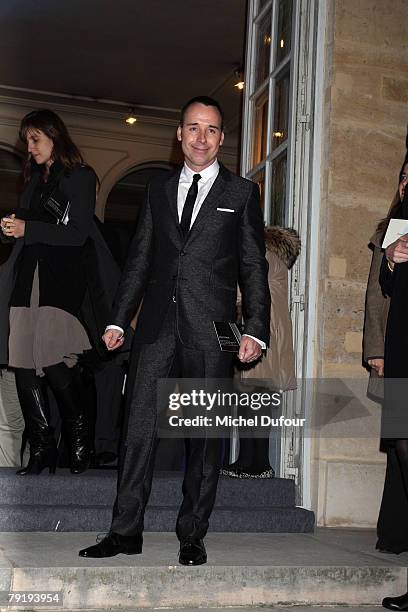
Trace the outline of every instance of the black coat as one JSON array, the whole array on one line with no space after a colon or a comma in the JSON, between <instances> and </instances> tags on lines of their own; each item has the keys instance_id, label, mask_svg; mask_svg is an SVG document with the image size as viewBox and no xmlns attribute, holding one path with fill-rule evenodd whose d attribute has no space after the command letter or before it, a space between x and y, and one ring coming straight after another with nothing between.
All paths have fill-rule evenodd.
<instances>
[{"instance_id":1,"label":"black coat","mask_svg":"<svg viewBox=\"0 0 408 612\"><path fill-rule=\"evenodd\" d=\"M385 368L385 378L392 379L408 379L408 363L406 358L408 347L408 318L406 314L408 299L408 262L395 264L393 273L390 270L384 254L382 261L380 271L380 283L384 294L390 296L390 303L385 338L384 364ZM399 218L408 219L408 191L406 191L401 207ZM405 398L401 400L402 404Z\"/></svg>"},{"instance_id":2,"label":"black coat","mask_svg":"<svg viewBox=\"0 0 408 612\"><path fill-rule=\"evenodd\" d=\"M95 175L91 168L83 166L77 168L67 176L62 177L59 185L61 190L71 202L70 219L67 227L44 222L27 220L25 238L15 240L14 248L7 262L0 267L0 364L8 364L9 311L12 294L16 304L19 300L14 296L20 296L23 305L29 305L29 296L31 292L32 279L28 278L26 283L19 282L22 291L15 292L16 273L18 269L18 261L25 244L39 246L40 298L40 305L54 306L69 311L80 319L87 331L93 346L98 350L100 357L105 358L108 354L102 345L101 338L106 324L109 320L113 298L116 292L120 277L120 271L109 250L93 218L96 188ZM20 209L27 210L39 177L35 174L21 196Z\"/></svg>"},{"instance_id":3,"label":"black coat","mask_svg":"<svg viewBox=\"0 0 408 612\"><path fill-rule=\"evenodd\" d=\"M16 217L26 219L25 234L23 239L24 246L17 262L17 277L11 301L12 306L29 307L34 272L38 263L39 279L39 305L60 308L77 317L84 298L85 286L85 275L81 263L93 220L96 192L96 175L89 166L78 166L71 171L60 174L62 166L56 161L51 167L48 183L44 185L38 172L34 174L22 195L19 207L16 211ZM39 199L40 193L44 193L44 201L60 175L58 190L70 201L69 220L68 225L56 224L50 214L45 212L42 204L34 211L34 201Z\"/></svg>"},{"instance_id":4,"label":"black coat","mask_svg":"<svg viewBox=\"0 0 408 612\"><path fill-rule=\"evenodd\" d=\"M408 262L395 264L393 273L390 271L384 254L380 272L380 282L384 293L390 297L390 303L385 336L384 365L384 409L382 415L382 438L386 438L389 442L396 439L408 439L408 424L407 407L408 385L408 364L407 360L408 344L408 318L406 313L408 300ZM408 191L402 205L401 217L408 220Z\"/></svg>"},{"instance_id":5,"label":"black coat","mask_svg":"<svg viewBox=\"0 0 408 612\"><path fill-rule=\"evenodd\" d=\"M268 271L263 233L263 222L259 200L259 190L255 184L232 173L220 165L220 171L185 241L182 236L177 215L177 195L180 170L163 179L153 181L149 187L117 295L111 323L126 328L143 299L135 335L137 342L152 343L157 338L168 307L174 295L177 305L177 325L181 340L188 347L199 350L218 350L219 348L212 321L234 321L236 316L236 290L238 281L242 291L245 332L268 343L269 337L270 298L267 276Z\"/></svg>"}]
</instances>

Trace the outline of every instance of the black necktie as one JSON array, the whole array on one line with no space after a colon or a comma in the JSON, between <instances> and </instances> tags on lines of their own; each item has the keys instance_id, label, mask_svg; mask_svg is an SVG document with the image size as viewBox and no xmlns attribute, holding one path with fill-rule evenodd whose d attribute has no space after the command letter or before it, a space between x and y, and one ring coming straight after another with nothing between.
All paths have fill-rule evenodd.
<instances>
[{"instance_id":1,"label":"black necktie","mask_svg":"<svg viewBox=\"0 0 408 612\"><path fill-rule=\"evenodd\" d=\"M193 181L188 191L186 199L184 205L181 218L180 224L182 232L184 237L186 237L189 231L191 222L192 214L195 202L197 197L198 191L198 182L202 176L199 174L193 174Z\"/></svg>"}]
</instances>

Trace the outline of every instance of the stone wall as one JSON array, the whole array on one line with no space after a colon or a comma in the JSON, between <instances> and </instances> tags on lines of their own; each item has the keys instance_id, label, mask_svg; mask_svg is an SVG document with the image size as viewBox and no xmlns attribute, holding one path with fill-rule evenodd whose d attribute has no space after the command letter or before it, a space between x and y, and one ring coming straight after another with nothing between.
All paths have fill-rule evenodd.
<instances>
[{"instance_id":1,"label":"stone wall","mask_svg":"<svg viewBox=\"0 0 408 612\"><path fill-rule=\"evenodd\" d=\"M319 374L324 377L345 377L366 379L361 353L365 292L370 260L368 241L380 219L385 216L396 190L399 170L404 157L408 115L408 30L405 0L333 0L329 5L326 38L325 106L321 220L322 235L320 260L319 317L320 324L318 366ZM353 428L344 423L338 426L338 437L322 438L315 451L318 467L318 521L324 525L345 525L374 526L377 516L384 475L384 458L378 451L378 441L380 409L376 404L368 403L360 436L353 434Z\"/></svg>"}]
</instances>

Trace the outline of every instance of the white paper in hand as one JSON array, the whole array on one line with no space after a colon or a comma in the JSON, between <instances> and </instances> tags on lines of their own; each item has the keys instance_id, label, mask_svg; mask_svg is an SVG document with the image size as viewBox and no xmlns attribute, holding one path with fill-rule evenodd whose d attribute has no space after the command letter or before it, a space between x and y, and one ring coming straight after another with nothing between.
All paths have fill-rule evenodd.
<instances>
[{"instance_id":1,"label":"white paper in hand","mask_svg":"<svg viewBox=\"0 0 408 612\"><path fill-rule=\"evenodd\" d=\"M382 248L385 249L391 244L404 235L408 233L408 220L404 219L397 219L391 218L382 244Z\"/></svg>"}]
</instances>

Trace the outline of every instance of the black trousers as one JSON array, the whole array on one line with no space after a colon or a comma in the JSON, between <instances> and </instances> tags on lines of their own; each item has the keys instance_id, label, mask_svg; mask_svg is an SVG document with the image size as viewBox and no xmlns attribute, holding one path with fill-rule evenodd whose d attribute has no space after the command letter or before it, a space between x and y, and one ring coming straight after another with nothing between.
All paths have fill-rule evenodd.
<instances>
[{"instance_id":1,"label":"black trousers","mask_svg":"<svg viewBox=\"0 0 408 612\"><path fill-rule=\"evenodd\" d=\"M175 304L171 303L158 339L152 344L133 345L127 386L126 421L120 454L117 495L113 511L111 530L122 535L128 536L142 533L144 526L144 514L151 490L157 435L157 379L170 377L187 378L229 378L232 372L232 355L219 351L215 352L197 351L185 347L178 338L175 320ZM209 518L214 505L221 461L222 439L208 438L192 438L185 441L186 449L186 466L183 484L183 499L177 519L176 532L179 539L204 537L208 528Z\"/></svg>"},{"instance_id":2,"label":"black trousers","mask_svg":"<svg viewBox=\"0 0 408 612\"><path fill-rule=\"evenodd\" d=\"M377 526L377 535L378 537L377 548L391 551L397 554L408 551L408 497L404 482L400 464L395 447L390 444L387 449L387 465L382 499Z\"/></svg>"}]
</instances>

